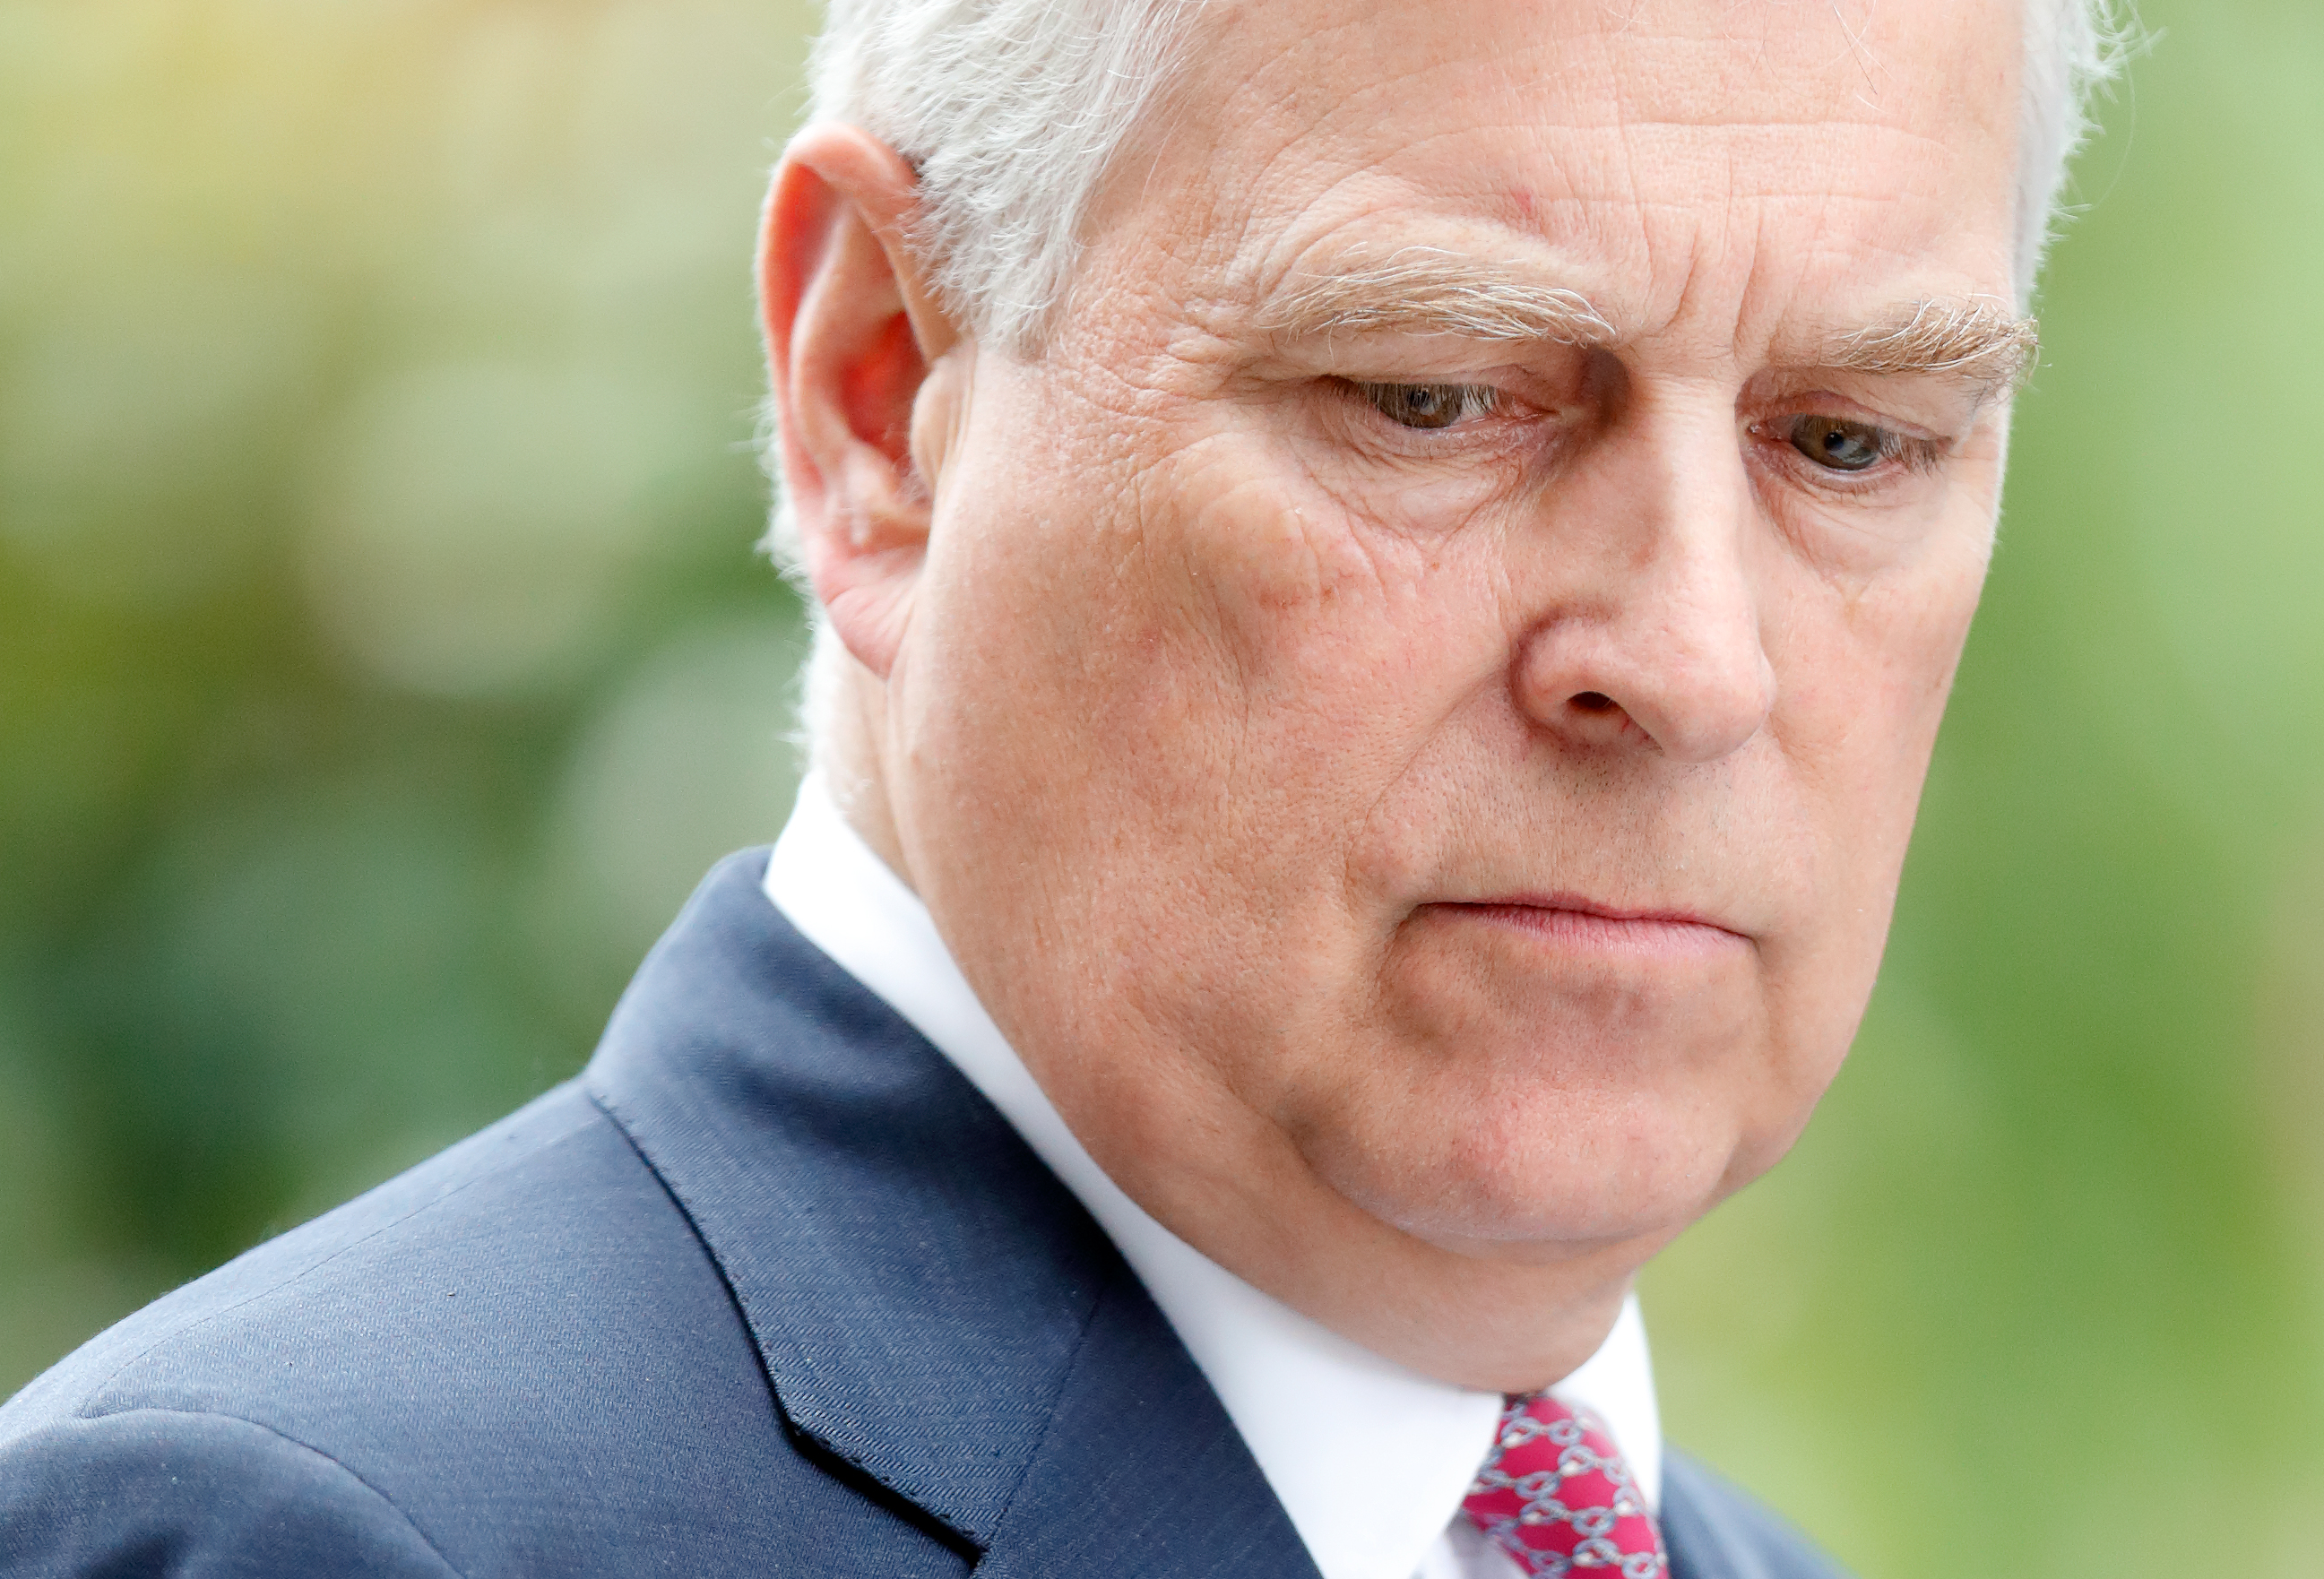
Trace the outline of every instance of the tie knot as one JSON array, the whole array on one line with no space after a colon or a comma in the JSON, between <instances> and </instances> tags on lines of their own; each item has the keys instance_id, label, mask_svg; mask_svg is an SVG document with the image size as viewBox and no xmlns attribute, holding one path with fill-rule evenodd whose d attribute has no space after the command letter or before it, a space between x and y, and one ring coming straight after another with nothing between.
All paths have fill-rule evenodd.
<instances>
[{"instance_id":1,"label":"tie knot","mask_svg":"<svg viewBox=\"0 0 2324 1579\"><path fill-rule=\"evenodd\" d=\"M1667 1568L1660 1537L1629 1468L1602 1421L1591 1412L1569 1406L1545 1393L1510 1397L1504 1408L1494 1443L1462 1504L1470 1519L1526 1574L1543 1579L1604 1575L1608 1579L1663 1579Z\"/></svg>"}]
</instances>

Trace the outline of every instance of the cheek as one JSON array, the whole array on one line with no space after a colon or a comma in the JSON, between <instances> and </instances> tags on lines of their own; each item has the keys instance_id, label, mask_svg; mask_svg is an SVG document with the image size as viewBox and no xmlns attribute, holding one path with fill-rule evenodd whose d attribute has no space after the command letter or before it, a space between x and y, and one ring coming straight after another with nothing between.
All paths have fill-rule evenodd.
<instances>
[{"instance_id":1,"label":"cheek","mask_svg":"<svg viewBox=\"0 0 2324 1579\"><path fill-rule=\"evenodd\" d=\"M1771 725L1818 807L1818 819L1855 865L1891 846L1899 859L1985 575L1984 535L1962 531L1935 545L1907 572L1859 587L1801 586L1772 627L1779 646L1772 655L1779 674L1778 712Z\"/></svg>"},{"instance_id":2,"label":"cheek","mask_svg":"<svg viewBox=\"0 0 2324 1579\"><path fill-rule=\"evenodd\" d=\"M1005 442L993 453L1044 456L1039 465L1000 469L940 523L917 613L924 651L943 658L909 677L908 748L936 793L918 796L916 839L955 911L997 919L999 936L1040 937L1074 982L1076 1030L1124 1018L1222 1058L1291 1013L1348 964L1347 838L1398 757L1394 737L1409 726L1412 655L1397 648L1391 612L1413 596L1392 570L1318 522L1318 512L1200 446L1151 458L1126 487L1091 489L1087 457ZM1022 1019L1048 1018L1054 1006L1028 1002ZM971 978L1013 980L996 962ZM1272 964L1266 981L1252 980L1251 961Z\"/></svg>"},{"instance_id":3,"label":"cheek","mask_svg":"<svg viewBox=\"0 0 2324 1579\"><path fill-rule=\"evenodd\" d=\"M1297 782L1314 796L1314 818L1344 841L1354 835L1348 820L1378 805L1383 790L1425 753L1479 689L1502 682L1510 657L1510 633L1504 628L1505 577L1484 529L1420 536L1384 528L1355 514L1296 468L1270 468L1262 457L1225 455L1177 480L1185 513L1173 518L1171 554L1184 578L1157 594L1187 610L1185 651L1237 710L1245 764L1263 779L1249 787L1261 792Z\"/></svg>"},{"instance_id":4,"label":"cheek","mask_svg":"<svg viewBox=\"0 0 2324 1579\"><path fill-rule=\"evenodd\" d=\"M1878 749L1867 751L1867 803L1895 819L1899 839L1908 836L1936 738L1985 576L1982 557L1962 553L1931 579L1933 584L1861 610L1854 626L1858 660L1877 687L1864 705L1888 725L1877 739Z\"/></svg>"},{"instance_id":5,"label":"cheek","mask_svg":"<svg viewBox=\"0 0 2324 1579\"><path fill-rule=\"evenodd\" d=\"M1776 1017L1794 1027L1795 1060L1809 1077L1826 1078L1836 1068L1873 986L1939 723L1981 586L1983 557L1965 548L1907 583L1823 606L1793 624L1794 641L1784 657L1784 702L1774 724L1815 835L1798 856L1812 873L1816 903L1790 939L1771 951Z\"/></svg>"},{"instance_id":6,"label":"cheek","mask_svg":"<svg viewBox=\"0 0 2324 1579\"><path fill-rule=\"evenodd\" d=\"M1252 686L1286 693L1288 701L1328 699L1309 683L1317 670L1341 670L1360 686L1367 669L1384 671L1395 666L1396 611L1412 599L1409 586L1418 569L1407 553L1383 555L1347 530L1339 512L1321 494L1286 487L1255 457L1222 453L1176 476L1167 531L1185 577L1181 590L1203 633Z\"/></svg>"}]
</instances>

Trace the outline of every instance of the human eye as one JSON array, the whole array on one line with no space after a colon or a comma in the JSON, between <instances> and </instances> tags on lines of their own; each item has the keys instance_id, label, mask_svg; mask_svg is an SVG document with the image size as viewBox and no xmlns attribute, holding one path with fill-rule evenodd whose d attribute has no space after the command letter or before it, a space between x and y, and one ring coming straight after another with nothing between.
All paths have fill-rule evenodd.
<instances>
[{"instance_id":1,"label":"human eye","mask_svg":"<svg viewBox=\"0 0 2324 1579\"><path fill-rule=\"evenodd\" d=\"M1355 381L1350 386L1356 394L1389 420L1407 429L1425 430L1448 429L1464 420L1490 415L1499 408L1499 392L1490 385L1445 383L1406 383Z\"/></svg>"},{"instance_id":2,"label":"human eye","mask_svg":"<svg viewBox=\"0 0 2324 1579\"><path fill-rule=\"evenodd\" d=\"M1756 433L1805 461L1811 468L1833 481L1853 480L1891 466L1912 470L1926 470L1943 457L1944 444L1867 420L1821 413L1796 413L1754 425Z\"/></svg>"},{"instance_id":3,"label":"human eye","mask_svg":"<svg viewBox=\"0 0 2324 1579\"><path fill-rule=\"evenodd\" d=\"M1862 472L1889 457L1895 448L1895 436L1870 424L1820 416L1803 416L1790 419L1784 437L1794 448L1815 464L1831 470L1848 473Z\"/></svg>"}]
</instances>

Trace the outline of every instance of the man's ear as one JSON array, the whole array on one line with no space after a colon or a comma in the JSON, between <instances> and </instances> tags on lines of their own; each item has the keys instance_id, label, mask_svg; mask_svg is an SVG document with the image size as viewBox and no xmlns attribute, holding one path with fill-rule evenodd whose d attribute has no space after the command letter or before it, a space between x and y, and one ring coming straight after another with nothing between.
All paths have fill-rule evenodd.
<instances>
[{"instance_id":1,"label":"man's ear","mask_svg":"<svg viewBox=\"0 0 2324 1579\"><path fill-rule=\"evenodd\" d=\"M961 339L923 284L904 233L918 195L915 173L892 150L854 127L823 123L805 129L792 141L775 171L762 220L759 257L761 300L787 497L798 525L807 574L837 634L855 659L884 680L893 666L908 619L911 591L925 558L936 477L921 476L913 453L914 408L932 369Z\"/></svg>"}]
</instances>

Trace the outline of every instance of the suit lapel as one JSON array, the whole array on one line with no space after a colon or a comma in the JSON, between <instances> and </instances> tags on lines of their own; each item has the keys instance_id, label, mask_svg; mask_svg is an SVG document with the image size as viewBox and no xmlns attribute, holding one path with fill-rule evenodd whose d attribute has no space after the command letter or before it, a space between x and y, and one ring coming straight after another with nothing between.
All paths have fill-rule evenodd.
<instances>
[{"instance_id":1,"label":"suit lapel","mask_svg":"<svg viewBox=\"0 0 2324 1579\"><path fill-rule=\"evenodd\" d=\"M1053 1424L977 1571L994 1579L1048 1579L1055 1575L1104 1575L1108 1579L1160 1579L1168 1575L1260 1574L1272 1579L1317 1579L1312 1561L1227 1416L1127 1265L1103 1292L1057 1398Z\"/></svg>"},{"instance_id":2,"label":"suit lapel","mask_svg":"<svg viewBox=\"0 0 2324 1579\"><path fill-rule=\"evenodd\" d=\"M1766 1510L1682 1453L1665 1454L1661 1522L1670 1562L1670 1579L1840 1579L1840 1572L1800 1535Z\"/></svg>"},{"instance_id":3,"label":"suit lapel","mask_svg":"<svg viewBox=\"0 0 2324 1579\"><path fill-rule=\"evenodd\" d=\"M1241 1571L1313 1575L1304 1548L1213 1394L1134 1275L1088 1214L973 1086L899 1016L797 934L760 892L764 851L732 857L713 872L625 993L585 1080L684 1207L733 1290L788 1425L811 1450L1004 1574L1154 1576Z\"/></svg>"},{"instance_id":4,"label":"suit lapel","mask_svg":"<svg viewBox=\"0 0 2324 1579\"><path fill-rule=\"evenodd\" d=\"M1716 1538L1704 1514L1683 1481L1669 1475L1667 1464L1663 1500L1657 1520L1665 1540L1670 1579L1766 1579L1765 1574L1738 1573Z\"/></svg>"}]
</instances>

